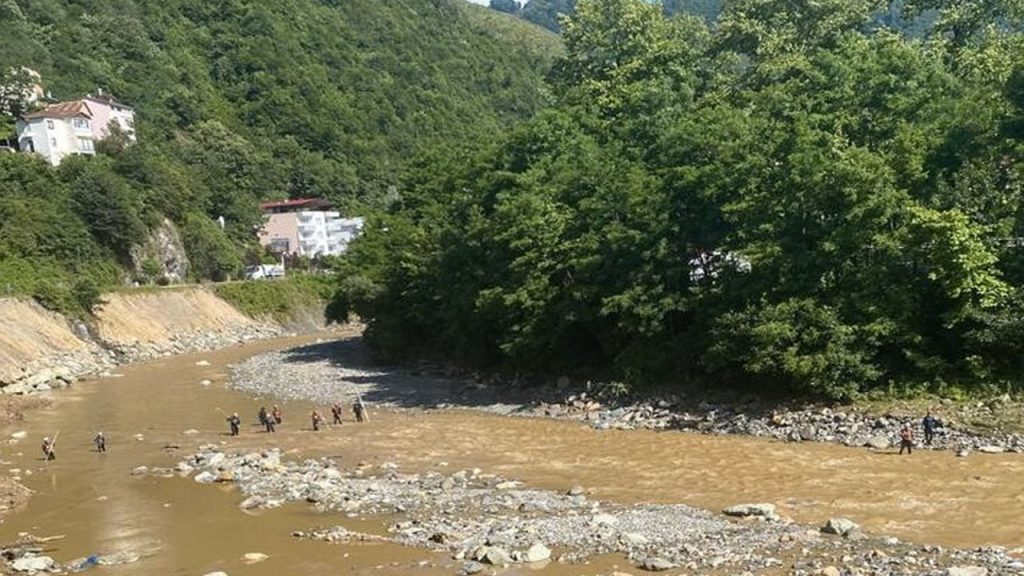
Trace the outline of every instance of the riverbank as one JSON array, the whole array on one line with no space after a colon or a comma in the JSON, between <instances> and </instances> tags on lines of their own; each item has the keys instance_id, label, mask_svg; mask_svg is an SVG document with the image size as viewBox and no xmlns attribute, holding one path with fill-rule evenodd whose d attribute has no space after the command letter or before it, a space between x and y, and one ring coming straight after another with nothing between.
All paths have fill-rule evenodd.
<instances>
[{"instance_id":1,"label":"riverbank","mask_svg":"<svg viewBox=\"0 0 1024 576\"><path fill-rule=\"evenodd\" d=\"M777 516L773 504L741 504L718 514L681 504L621 504L589 498L584 487L574 486L563 492L531 488L513 479L474 470L403 473L395 463L342 466L327 458L284 462L278 449L243 453L224 453L219 446L211 445L181 461L172 469L145 471L162 476L181 474L201 484L234 485L244 498L238 505L243 510L276 508L291 502L305 502L330 515L357 519L401 517L388 522L386 535L363 533L338 525L308 531L294 531L292 536L335 542L388 542L443 552L458 564L459 574L475 574L491 567L526 565L539 570L550 561L573 565L606 553L622 556L638 569L657 572L673 570L700 573L773 573L780 570L796 576L844 574L930 574L956 576L1024 573L1024 548L1009 552L1002 548L954 549L905 543L896 538L867 535L848 519L831 518L820 529ZM741 517L740 521L730 521L726 516Z\"/></svg>"},{"instance_id":2,"label":"riverbank","mask_svg":"<svg viewBox=\"0 0 1024 576\"><path fill-rule=\"evenodd\" d=\"M786 443L735 435L661 433L648 430L600 430L566 419L498 417L482 410L388 410L371 398L371 421L310 431L310 401L252 397L227 388L232 369L281 347L291 351L284 364L306 363L332 344L307 337L169 358L118 369L116 378L84 382L61 394L53 405L2 432L26 431L26 439L3 447L3 455L37 496L3 523L4 534L65 535L40 552L65 567L93 554L113 562L134 560L134 573L321 574L450 576L466 569L496 570L488 561L514 560L504 575L605 576L617 571L638 574L635 565L679 564L666 574L805 574L866 566L863 574L944 574L946 568L969 567L1014 575L1020 556L1020 479L1024 462L1010 454L961 459L935 450L904 458L823 443ZM398 404L446 407L460 395L482 400L493 391L452 379L430 378L345 362L352 388ZM719 511L741 503L771 503L779 520L729 519ZM280 403L285 419L274 435L261 431L254 418L259 406ZM42 462L33 438L54 434L57 422L62 430L58 460ZM863 528L845 539L819 531L830 518L849 518ZM223 412L238 411L243 418L242 435L228 438ZM89 438L99 425L108 437L109 453L92 452ZM790 531L818 544L787 548ZM524 561L551 552L549 565ZM251 566L245 558L251 553L270 557ZM348 383L317 381L333 399L330 387ZM747 553L743 545L757 545L762 534L768 543ZM280 464L263 467L264 453ZM720 546L733 555L715 560Z\"/></svg>"},{"instance_id":3,"label":"riverbank","mask_svg":"<svg viewBox=\"0 0 1024 576\"><path fill-rule=\"evenodd\" d=\"M307 333L324 329L323 303L314 296L300 303L295 295L300 292L292 283L282 281L249 288L249 283L236 283L228 287L188 286L115 292L104 295L93 317L86 321L71 319L45 309L33 301L25 299L0 298L0 394L30 394L68 387L82 377L104 373L117 366L191 352L211 350L298 332ZM256 289L263 294L286 293L290 299L268 311L250 306L248 315L218 294L222 288L235 299Z\"/></svg>"},{"instance_id":4,"label":"riverbank","mask_svg":"<svg viewBox=\"0 0 1024 576\"><path fill-rule=\"evenodd\" d=\"M717 435L744 435L790 442L826 442L885 451L898 446L900 429L909 423L915 431L918 449L949 450L963 457L974 451L986 453L1024 452L1024 434L993 428L982 430L968 423L998 421L997 414L1016 413L1018 419L1024 418L1024 407L1006 397L971 403L936 402L932 410L942 423L930 445L924 444L919 423L927 406L889 403L881 409L871 405L832 406L770 405L751 399L744 402L716 402L677 393L642 400L616 396L615 386L590 384L575 385L566 378L554 383L525 385L498 380L489 382L444 375L436 371L375 366L369 359L369 353L357 338L289 350L277 351L248 359L234 368L232 382L237 389L253 394L314 401L323 405L360 396L374 405L401 408L471 408L498 414L579 421L600 430L678 430Z\"/></svg>"}]
</instances>

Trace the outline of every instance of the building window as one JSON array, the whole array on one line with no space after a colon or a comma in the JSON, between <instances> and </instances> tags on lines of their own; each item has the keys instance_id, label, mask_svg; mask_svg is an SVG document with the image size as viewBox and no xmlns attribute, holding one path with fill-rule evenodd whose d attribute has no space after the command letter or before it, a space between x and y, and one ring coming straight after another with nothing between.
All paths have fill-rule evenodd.
<instances>
[{"instance_id":1,"label":"building window","mask_svg":"<svg viewBox=\"0 0 1024 576\"><path fill-rule=\"evenodd\" d=\"M51 138L51 146L55 148L58 146L57 139L55 138Z\"/></svg>"},{"instance_id":2,"label":"building window","mask_svg":"<svg viewBox=\"0 0 1024 576\"><path fill-rule=\"evenodd\" d=\"M54 130L55 128L54 121L52 120L47 120L46 122L48 130Z\"/></svg>"},{"instance_id":3,"label":"building window","mask_svg":"<svg viewBox=\"0 0 1024 576\"><path fill-rule=\"evenodd\" d=\"M94 152L94 143L91 139L85 138L78 138L79 151L85 153L89 153Z\"/></svg>"},{"instance_id":4,"label":"building window","mask_svg":"<svg viewBox=\"0 0 1024 576\"><path fill-rule=\"evenodd\" d=\"M74 118L72 121L74 128L79 129L89 129L90 127L89 121L87 119L79 118Z\"/></svg>"}]
</instances>

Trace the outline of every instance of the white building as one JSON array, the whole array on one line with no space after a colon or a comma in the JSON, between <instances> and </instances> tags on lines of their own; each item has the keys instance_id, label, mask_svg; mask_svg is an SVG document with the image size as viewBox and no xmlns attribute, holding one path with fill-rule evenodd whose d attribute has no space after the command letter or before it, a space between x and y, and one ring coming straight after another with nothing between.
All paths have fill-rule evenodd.
<instances>
[{"instance_id":1,"label":"white building","mask_svg":"<svg viewBox=\"0 0 1024 576\"><path fill-rule=\"evenodd\" d=\"M95 145L92 122L93 113L84 101L72 101L53 104L39 111L23 115L16 123L19 149L24 152L33 153L43 156L51 165L57 166L66 156L80 154L95 155Z\"/></svg>"},{"instance_id":2,"label":"white building","mask_svg":"<svg viewBox=\"0 0 1024 576\"><path fill-rule=\"evenodd\" d=\"M16 123L20 151L41 155L52 165L57 166L66 156L78 154L95 154L95 143L110 136L112 124L116 124L132 143L136 141L133 109L116 101L111 97L102 96L88 96L81 100L50 104L41 110L23 115Z\"/></svg>"},{"instance_id":3,"label":"white building","mask_svg":"<svg viewBox=\"0 0 1024 576\"><path fill-rule=\"evenodd\" d=\"M339 212L322 209L327 207L327 202L317 199L300 199L265 203L260 206L266 214L263 226L259 234L260 243L274 252L312 257L319 255L339 255L345 253L350 242L358 236L364 224L364 218L342 218Z\"/></svg>"}]
</instances>

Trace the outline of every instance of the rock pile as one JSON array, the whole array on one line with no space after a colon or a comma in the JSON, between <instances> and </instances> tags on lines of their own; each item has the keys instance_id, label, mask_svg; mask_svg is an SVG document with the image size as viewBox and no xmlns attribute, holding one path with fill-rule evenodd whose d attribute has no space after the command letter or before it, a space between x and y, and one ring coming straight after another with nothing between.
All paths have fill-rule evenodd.
<instances>
[{"instance_id":1,"label":"rock pile","mask_svg":"<svg viewBox=\"0 0 1024 576\"><path fill-rule=\"evenodd\" d=\"M173 334L166 341L111 344L105 346L118 364L128 364L163 357L195 352L213 350L259 340L282 336L285 332L280 328L270 324L252 324L250 325L234 326L218 331L209 331L203 330Z\"/></svg>"},{"instance_id":2,"label":"rock pile","mask_svg":"<svg viewBox=\"0 0 1024 576\"><path fill-rule=\"evenodd\" d=\"M848 537L834 536L778 518L769 503L729 507L730 514L752 518L738 521L684 505L617 505L588 499L582 492L573 494L508 486L511 480L472 469L446 474L433 471L415 474L401 473L394 464L359 465L347 470L326 459L284 462L275 450L228 455L215 446L205 446L202 451L178 463L177 470L204 481L233 483L245 496L241 508L271 508L290 501L307 501L321 510L347 517L398 515L405 519L392 523L386 536L352 532L341 526L294 532L294 536L335 542L383 541L447 551L466 574L481 572L485 567L550 561L553 549L566 550L553 559L562 562L578 562L597 554L615 553L626 556L640 569L657 571L678 568L692 573L725 572L761 572L792 563L792 573L801 576L817 575L841 558L841 574L944 574L947 568L976 566L1000 574L1024 574L1018 553L999 549L959 550L910 546L892 538L872 538L851 528L852 522L834 519L827 523Z\"/></svg>"},{"instance_id":3,"label":"rock pile","mask_svg":"<svg viewBox=\"0 0 1024 576\"><path fill-rule=\"evenodd\" d=\"M677 429L709 434L741 434L775 439L790 442L832 442L852 446L886 449L899 443L899 431L904 424L911 424L920 433L919 417L894 415L876 416L852 410L834 409L826 407L810 407L799 409L779 409L766 414L745 411L734 406L701 402L694 406L687 406L676 398L654 400L609 406L584 392L566 397L564 401L551 403L539 402L529 408L533 415L583 420L598 429ZM1024 435L1008 433L975 434L951 425L939 429L931 448L956 450L1002 452L1024 452ZM987 403L974 408L961 409L957 420L984 419Z\"/></svg>"}]
</instances>

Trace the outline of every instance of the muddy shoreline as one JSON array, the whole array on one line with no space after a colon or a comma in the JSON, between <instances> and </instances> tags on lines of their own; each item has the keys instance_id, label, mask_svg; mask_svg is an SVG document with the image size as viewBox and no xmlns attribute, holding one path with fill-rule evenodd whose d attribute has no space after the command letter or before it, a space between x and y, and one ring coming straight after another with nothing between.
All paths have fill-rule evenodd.
<instances>
[{"instance_id":1,"label":"muddy shoreline","mask_svg":"<svg viewBox=\"0 0 1024 576\"><path fill-rule=\"evenodd\" d=\"M54 556L65 569L97 550L109 562L142 562L148 572L177 568L187 556L190 573L226 572L261 576L288 572L284 565L315 555L321 564L291 571L297 574L322 573L325 565L359 574L491 574L504 563L510 576L534 571L560 576L667 568L666 574L930 574L939 575L1024 574L1024 546L1012 529L1019 524L1019 486L1012 481L1022 470L1010 454L959 459L934 450L908 460L811 441L801 445L745 438L739 434L661 434L647 430L595 429L594 422L576 414L553 417L550 402L529 404L530 388L510 397L502 387L367 364L356 340L320 342L311 337L289 344L271 342L206 354L169 358L122 370L124 377L90 383L62 393L69 400L41 410L39 420L69 418L62 454L55 466L36 462L34 441L17 448L15 465L36 471L25 483L42 495L8 523L9 532L30 531L44 536L69 532ZM309 430L308 410L336 401L346 403L345 424L315 433ZM940 494L923 487L904 497L897 479L912 471L931 476L953 473ZM97 412L112 410L102 421L113 442L111 455L90 454L87 435ZM282 404L286 420L275 435L259 431L253 418L259 405ZM964 524L952 539L929 539L927 530L888 530L891 519L939 528L935 522ZM1005 524L997 547L967 548L972 533L995 523ZM737 519L722 515L723 508L746 503L774 503L776 510ZM821 532L827 520L844 516L866 526L843 536ZM242 437L228 438L220 408L240 411L244 421ZM358 394L371 406L371 423L351 423L350 401ZM963 510L957 499L992 498L986 510ZM239 557L250 552L267 552L271 559L251 567ZM52 424L36 425L24 422L31 438L52 433ZM66 502L89 511L69 526ZM920 507L922 493L954 507ZM119 510L132 512L113 526L106 520ZM218 537L234 530L251 535L236 541ZM571 388L551 387L552 394L573 395ZM750 486L766 480L774 485L767 490ZM911 506L912 515L898 513L893 507ZM875 486L856 479L867 471ZM380 554L406 560L381 563Z\"/></svg>"},{"instance_id":2,"label":"muddy shoreline","mask_svg":"<svg viewBox=\"0 0 1024 576\"><path fill-rule=\"evenodd\" d=\"M1015 409L1007 397L960 405L936 403L935 412L941 423L930 445L923 442L920 413L891 409L878 414L857 406L821 406L767 405L751 400L744 403L707 401L675 392L651 398L618 397L615 386L589 383L574 385L566 379L543 385L501 381L482 382L478 379L447 376L428 370L373 365L358 336L348 339L269 353L248 359L232 369L232 384L236 389L255 395L316 402L322 405L351 400L358 395L381 407L429 409L471 409L511 416L552 418L583 422L599 430L674 430L716 435L742 435L791 442L823 442L882 450L898 448L901 428L906 425L913 427L916 449L953 451L962 457L974 452L1001 453L1024 452L1024 434L997 430L979 433L961 424L969 420L990 420L999 409Z\"/></svg>"},{"instance_id":3,"label":"muddy shoreline","mask_svg":"<svg viewBox=\"0 0 1024 576\"><path fill-rule=\"evenodd\" d=\"M785 519L759 515L739 525L746 535L732 540L720 528L703 522L713 520L735 528L716 514L684 507L637 505L613 508L619 516L643 518L627 524L641 531L636 535L584 522L614 504L588 501L581 509L553 507L554 517L536 516L517 499L505 506L508 495L497 487L512 480L498 478L482 488L491 507L481 520L480 501L463 508L445 506L447 494L419 506L428 512L415 514L417 506L395 505L411 519L391 527L390 541L448 551L454 559L468 561L464 573L474 573L483 564L513 564L542 533L541 545L570 549L560 559L571 562L606 552L623 554L639 569L683 569L702 573L722 568L757 573L786 564L791 574L1024 574L1024 549L981 548L959 549L905 543L891 537L852 530L840 536L822 536L822 525L801 525ZM775 439L784 442L823 442L885 450L892 448L903 423L917 424L911 415L892 414L878 415L825 407L760 411L752 415L732 406L688 403L678 398L660 398L640 402L616 400L594 385L575 390L565 383L525 389L502 383L489 384L373 365L356 339L263 354L240 363L232 369L231 386L260 397L306 400L323 405L361 397L375 407L404 410L468 409L503 415L578 421L600 430L677 430L712 435L741 435ZM359 510L344 483L363 470L342 472L331 462L290 463L287 472L269 481L275 490L243 471L256 456L234 456L221 468L249 498L242 504L259 506L268 499L304 499L326 509ZM930 450L954 450L961 457L975 450L994 453L1024 451L1024 437L1010 433L976 434L947 423L939 432ZM437 482L459 489L466 478L403 476L393 472L386 477L399 484ZM360 537L341 528L324 530L312 536L329 540ZM320 468L332 470L332 478L342 485L335 494L330 491L331 482L310 482ZM643 533L643 526L677 526L670 536ZM495 562L487 562L488 549L505 544ZM553 493L535 493L530 497L540 502L561 496ZM494 536L498 527L512 535ZM209 454L194 457L201 463Z\"/></svg>"}]
</instances>

